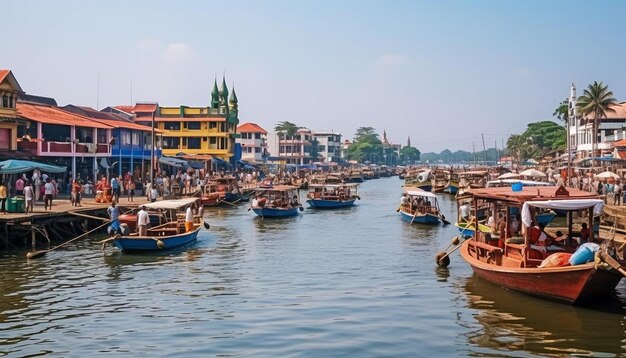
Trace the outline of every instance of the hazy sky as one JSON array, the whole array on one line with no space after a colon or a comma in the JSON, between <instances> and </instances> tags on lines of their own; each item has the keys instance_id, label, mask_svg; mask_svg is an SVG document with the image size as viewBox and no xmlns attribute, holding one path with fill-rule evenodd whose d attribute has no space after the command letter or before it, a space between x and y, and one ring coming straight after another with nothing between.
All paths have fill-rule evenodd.
<instances>
[{"instance_id":1,"label":"hazy sky","mask_svg":"<svg viewBox=\"0 0 626 358\"><path fill-rule=\"evenodd\" d=\"M568 95L572 79L580 90L594 80L606 81L619 101L626 100L626 1L617 1L261 1L24 1L7 1L2 4L3 31L0 37L0 68L11 68L26 93L55 97L61 106L69 103L102 108L109 105L128 104L132 101L156 101L165 106L208 106L214 77L225 73L229 88L234 82L240 105L240 120L256 122L270 131L278 121L290 121L314 130L336 130L351 139L358 126L372 126L381 133L385 128L391 141L405 143L410 134L412 145L423 151L458 149L482 148L481 132L488 147L499 146L512 133L521 133L529 122L552 118L553 109ZM98 71L100 80L99 101L97 94Z\"/></svg>"}]
</instances>

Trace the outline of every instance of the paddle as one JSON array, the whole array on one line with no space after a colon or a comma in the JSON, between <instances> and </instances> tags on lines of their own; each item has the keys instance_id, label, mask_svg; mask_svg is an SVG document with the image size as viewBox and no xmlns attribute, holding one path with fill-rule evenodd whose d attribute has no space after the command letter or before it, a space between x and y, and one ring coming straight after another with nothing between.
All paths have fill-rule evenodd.
<instances>
[{"instance_id":1,"label":"paddle","mask_svg":"<svg viewBox=\"0 0 626 358\"><path fill-rule=\"evenodd\" d=\"M412 225L415 219L418 212L418 210L416 209L412 219L410 223L410 225Z\"/></svg>"},{"instance_id":2,"label":"paddle","mask_svg":"<svg viewBox=\"0 0 626 358\"><path fill-rule=\"evenodd\" d=\"M444 225L448 225L451 223L447 220L446 220L444 215L440 213L439 216L440 219Z\"/></svg>"},{"instance_id":3,"label":"paddle","mask_svg":"<svg viewBox=\"0 0 626 358\"><path fill-rule=\"evenodd\" d=\"M46 250L41 250L32 252L28 252L26 256L28 260L29 259L32 259L41 257L48 253L48 252L53 251L69 243L79 239L87 235L96 231L109 224L111 222L107 222L91 230L72 239L68 241L58 245Z\"/></svg>"}]
</instances>

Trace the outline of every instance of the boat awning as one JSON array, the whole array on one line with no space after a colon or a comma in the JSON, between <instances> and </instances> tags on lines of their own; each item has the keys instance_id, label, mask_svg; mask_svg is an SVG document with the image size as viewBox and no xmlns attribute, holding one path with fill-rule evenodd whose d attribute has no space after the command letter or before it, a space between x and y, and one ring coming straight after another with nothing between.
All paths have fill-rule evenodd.
<instances>
[{"instance_id":1,"label":"boat awning","mask_svg":"<svg viewBox=\"0 0 626 358\"><path fill-rule=\"evenodd\" d=\"M604 201L601 199L577 199L575 200L557 200L535 201L528 201L523 204L521 216L523 224L527 227L531 227L531 219L530 206L539 208L563 210L569 211L587 209L593 206L594 216L601 215L604 207Z\"/></svg>"},{"instance_id":2,"label":"boat awning","mask_svg":"<svg viewBox=\"0 0 626 358\"><path fill-rule=\"evenodd\" d=\"M418 188L408 187L406 187L404 191L405 191L405 193L411 196L419 196L423 197L434 198L436 199L436 195L434 193L425 191Z\"/></svg>"},{"instance_id":3,"label":"boat awning","mask_svg":"<svg viewBox=\"0 0 626 358\"><path fill-rule=\"evenodd\" d=\"M36 169L38 169L43 172L52 173L62 173L67 171L67 167L63 166L59 166L51 165L32 161L24 160L20 160L11 159L0 162L0 174L13 174L24 173Z\"/></svg>"},{"instance_id":4,"label":"boat awning","mask_svg":"<svg viewBox=\"0 0 626 358\"><path fill-rule=\"evenodd\" d=\"M526 186L553 186L557 185L555 183L526 180L514 179L503 179L499 180L487 181L487 187L490 187L496 184L506 184L511 185L515 183L521 183Z\"/></svg>"},{"instance_id":5,"label":"boat awning","mask_svg":"<svg viewBox=\"0 0 626 358\"><path fill-rule=\"evenodd\" d=\"M160 158L159 159L159 163L179 168L188 167L188 162L185 160L175 158L171 157L162 157Z\"/></svg>"},{"instance_id":6,"label":"boat awning","mask_svg":"<svg viewBox=\"0 0 626 358\"><path fill-rule=\"evenodd\" d=\"M199 199L197 198L182 198L180 199L159 201L151 203L144 204L145 207L149 209L177 209L185 207L193 203Z\"/></svg>"}]
</instances>

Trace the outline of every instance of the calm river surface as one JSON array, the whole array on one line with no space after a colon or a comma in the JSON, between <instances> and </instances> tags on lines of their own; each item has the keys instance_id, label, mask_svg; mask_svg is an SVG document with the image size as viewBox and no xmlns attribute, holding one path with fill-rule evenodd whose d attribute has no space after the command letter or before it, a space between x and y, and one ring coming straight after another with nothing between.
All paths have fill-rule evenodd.
<instances>
[{"instance_id":1,"label":"calm river surface","mask_svg":"<svg viewBox=\"0 0 626 358\"><path fill-rule=\"evenodd\" d=\"M28 262L23 251L4 253L0 258L0 356L26 356L45 355L65 357L122 356L314 356L552 356L575 355L615 356L626 355L626 284L620 284L616 297L591 308L581 308L548 302L503 290L473 277L470 267L455 252L449 270L436 269L434 255L445 248L456 231L454 227L425 227L402 222L396 210L399 203L402 182L396 177L367 181L359 187L362 199L355 208L338 211L315 211L308 208L297 218L279 220L259 219L245 206L210 209L205 214L213 228L200 234L198 243L184 251L151 255L126 255L110 247L102 253L96 237ZM439 201L448 218L453 218L455 203L443 194Z\"/></svg>"}]
</instances>

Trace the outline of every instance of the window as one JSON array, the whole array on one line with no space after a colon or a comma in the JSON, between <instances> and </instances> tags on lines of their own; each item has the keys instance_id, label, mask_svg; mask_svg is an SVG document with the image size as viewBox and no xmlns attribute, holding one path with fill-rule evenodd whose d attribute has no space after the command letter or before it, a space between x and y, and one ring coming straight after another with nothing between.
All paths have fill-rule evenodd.
<instances>
[{"instance_id":1,"label":"window","mask_svg":"<svg viewBox=\"0 0 626 358\"><path fill-rule=\"evenodd\" d=\"M254 148L255 152L256 153L261 153L261 148L260 147L256 147Z\"/></svg>"},{"instance_id":2,"label":"window","mask_svg":"<svg viewBox=\"0 0 626 358\"><path fill-rule=\"evenodd\" d=\"M201 123L203 122L187 122L187 128L190 130L200 130L201 128Z\"/></svg>"},{"instance_id":3,"label":"window","mask_svg":"<svg viewBox=\"0 0 626 358\"><path fill-rule=\"evenodd\" d=\"M324 145L318 145L318 151L321 152L325 151L326 150L326 146ZM330 147L329 148L330 150Z\"/></svg>"},{"instance_id":4,"label":"window","mask_svg":"<svg viewBox=\"0 0 626 358\"><path fill-rule=\"evenodd\" d=\"M63 125L58 125L42 123L41 125L42 131L42 138L48 141L69 142L70 138L71 127ZM33 127L33 125L30 126Z\"/></svg>"},{"instance_id":5,"label":"window","mask_svg":"<svg viewBox=\"0 0 626 358\"><path fill-rule=\"evenodd\" d=\"M180 130L181 128L181 123L179 122L165 122L164 125L166 130Z\"/></svg>"},{"instance_id":6,"label":"window","mask_svg":"<svg viewBox=\"0 0 626 358\"><path fill-rule=\"evenodd\" d=\"M209 143L212 144L216 144L217 142L217 138L215 137L209 137L210 139Z\"/></svg>"},{"instance_id":7,"label":"window","mask_svg":"<svg viewBox=\"0 0 626 358\"><path fill-rule=\"evenodd\" d=\"M100 144L108 144L108 139L107 130L105 129L97 129L97 143Z\"/></svg>"},{"instance_id":8,"label":"window","mask_svg":"<svg viewBox=\"0 0 626 358\"><path fill-rule=\"evenodd\" d=\"M139 145L140 143L140 137L138 132L133 132L132 135L132 144L135 145Z\"/></svg>"},{"instance_id":9,"label":"window","mask_svg":"<svg viewBox=\"0 0 626 358\"><path fill-rule=\"evenodd\" d=\"M255 133L255 139L261 139L261 133Z\"/></svg>"},{"instance_id":10,"label":"window","mask_svg":"<svg viewBox=\"0 0 626 358\"><path fill-rule=\"evenodd\" d=\"M76 127L75 132L76 136L74 137L81 143L93 143L93 128L83 127Z\"/></svg>"},{"instance_id":11,"label":"window","mask_svg":"<svg viewBox=\"0 0 626 358\"><path fill-rule=\"evenodd\" d=\"M121 131L120 137L121 135L120 141L121 145L130 145L131 143L131 136L129 132L127 131Z\"/></svg>"},{"instance_id":12,"label":"window","mask_svg":"<svg viewBox=\"0 0 626 358\"><path fill-rule=\"evenodd\" d=\"M163 137L163 149L179 149L180 145L180 138L178 137Z\"/></svg>"},{"instance_id":13,"label":"window","mask_svg":"<svg viewBox=\"0 0 626 358\"><path fill-rule=\"evenodd\" d=\"M201 142L200 137L189 137L187 140L187 145L188 149L201 149Z\"/></svg>"},{"instance_id":14,"label":"window","mask_svg":"<svg viewBox=\"0 0 626 358\"><path fill-rule=\"evenodd\" d=\"M209 122L209 129L212 129L217 128L217 122L211 121L213 122Z\"/></svg>"},{"instance_id":15,"label":"window","mask_svg":"<svg viewBox=\"0 0 626 358\"><path fill-rule=\"evenodd\" d=\"M10 97L6 95L2 97L2 107L7 108L11 107L10 106Z\"/></svg>"}]
</instances>

